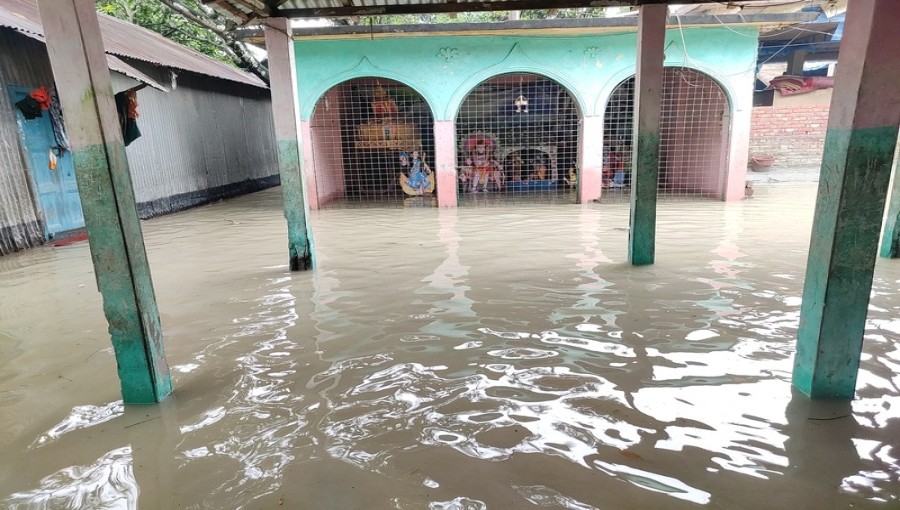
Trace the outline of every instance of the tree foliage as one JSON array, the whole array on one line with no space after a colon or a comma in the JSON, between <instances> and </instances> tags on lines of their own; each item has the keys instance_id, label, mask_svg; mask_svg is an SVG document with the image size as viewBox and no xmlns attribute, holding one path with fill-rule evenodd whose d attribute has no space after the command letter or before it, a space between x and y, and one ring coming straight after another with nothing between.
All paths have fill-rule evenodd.
<instances>
[{"instance_id":1,"label":"tree foliage","mask_svg":"<svg viewBox=\"0 0 900 510\"><path fill-rule=\"evenodd\" d=\"M98 11L143 27L158 33L171 40L224 62L234 64L231 55L221 47L222 43L216 35L209 30L190 21L173 11L157 0L97 0ZM181 0L187 4L192 4L199 9L199 3L194 0Z\"/></svg>"},{"instance_id":2,"label":"tree foliage","mask_svg":"<svg viewBox=\"0 0 900 510\"><path fill-rule=\"evenodd\" d=\"M240 67L256 74L267 82L266 72L255 58L249 53L244 45L233 38L230 33L236 28L233 23L203 4L198 0L95 0L98 11L156 32L169 39L226 63Z\"/></svg>"}]
</instances>

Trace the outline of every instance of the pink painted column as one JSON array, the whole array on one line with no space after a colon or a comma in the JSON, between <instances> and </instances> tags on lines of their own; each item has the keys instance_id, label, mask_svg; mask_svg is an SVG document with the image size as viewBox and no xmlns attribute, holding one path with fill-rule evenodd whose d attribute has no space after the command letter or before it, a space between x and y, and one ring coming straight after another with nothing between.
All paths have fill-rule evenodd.
<instances>
[{"instance_id":1,"label":"pink painted column","mask_svg":"<svg viewBox=\"0 0 900 510\"><path fill-rule=\"evenodd\" d=\"M306 171L304 176L307 200L308 205L311 210L317 210L319 207L319 202L316 170L313 159L312 131L310 121L300 121L299 126L299 135L301 143L303 167Z\"/></svg>"},{"instance_id":2,"label":"pink painted column","mask_svg":"<svg viewBox=\"0 0 900 510\"><path fill-rule=\"evenodd\" d=\"M437 198L439 207L457 207L457 184L455 120L443 120L434 122L435 146L434 170L436 175Z\"/></svg>"},{"instance_id":3,"label":"pink painted column","mask_svg":"<svg viewBox=\"0 0 900 510\"><path fill-rule=\"evenodd\" d=\"M752 108L747 104L734 109L731 122L731 132L729 140L729 147L727 157L728 165L724 190L724 201L741 201L745 195L746 176L749 156ZM749 88L745 91L740 92L736 95L746 94L746 98L752 98L752 89Z\"/></svg>"},{"instance_id":4,"label":"pink painted column","mask_svg":"<svg viewBox=\"0 0 900 510\"><path fill-rule=\"evenodd\" d=\"M578 162L579 173L578 178L578 203L586 204L601 197L602 189L603 154L603 140L604 120L603 116L589 116L582 119L579 135L580 143Z\"/></svg>"}]
</instances>

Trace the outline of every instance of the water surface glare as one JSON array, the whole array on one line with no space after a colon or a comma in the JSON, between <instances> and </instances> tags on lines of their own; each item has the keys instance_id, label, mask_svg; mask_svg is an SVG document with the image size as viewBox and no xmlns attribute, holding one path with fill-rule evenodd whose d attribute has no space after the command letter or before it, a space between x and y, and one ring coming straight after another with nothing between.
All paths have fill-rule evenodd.
<instances>
[{"instance_id":1,"label":"water surface glare","mask_svg":"<svg viewBox=\"0 0 900 510\"><path fill-rule=\"evenodd\" d=\"M433 210L412 198L403 210L329 210L312 214L319 267L313 272L290 273L286 267L285 226L276 189L143 223L176 394L159 406L122 405L113 355L86 244L39 248L0 259L0 507L18 509L97 508L179 508L468 509L893 508L900 497L900 261L878 261L856 400L814 404L791 392L790 379L816 185L782 185L743 203L661 203L656 265L636 268L626 264L628 204Z\"/></svg>"}]
</instances>

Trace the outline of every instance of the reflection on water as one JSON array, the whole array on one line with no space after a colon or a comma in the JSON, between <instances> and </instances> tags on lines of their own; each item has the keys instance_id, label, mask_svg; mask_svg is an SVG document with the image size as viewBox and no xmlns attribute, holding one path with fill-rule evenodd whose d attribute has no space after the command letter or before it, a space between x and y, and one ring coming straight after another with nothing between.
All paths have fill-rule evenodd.
<instances>
[{"instance_id":1,"label":"reflection on water","mask_svg":"<svg viewBox=\"0 0 900 510\"><path fill-rule=\"evenodd\" d=\"M138 508L138 498L140 491L135 479L132 466L133 462L131 446L126 446L108 452L90 466L73 466L65 468L40 480L40 488L11 494L4 502L10 510L41 509L47 508L60 509L110 509L133 510Z\"/></svg>"},{"instance_id":2,"label":"reflection on water","mask_svg":"<svg viewBox=\"0 0 900 510\"><path fill-rule=\"evenodd\" d=\"M283 226L277 189L144 224L177 393L165 405L148 408L121 406L104 324L83 284L91 279L86 246L35 250L1 261L0 284L23 297L16 302L0 299L0 324L12 342L0 376L0 424L10 437L0 440L0 502L25 508L133 507L139 495L144 507L481 509L496 508L871 508L900 499L900 453L896 445L900 399L899 265L881 260L876 274L857 399L842 405L819 405L792 393L789 382L815 187L783 187L746 203L661 203L657 265L635 269L625 263L627 204L479 209L332 210L314 214L319 269L291 275L284 264ZM75 331L79 343L59 345ZM56 321L34 320L39 310Z\"/></svg>"}]
</instances>

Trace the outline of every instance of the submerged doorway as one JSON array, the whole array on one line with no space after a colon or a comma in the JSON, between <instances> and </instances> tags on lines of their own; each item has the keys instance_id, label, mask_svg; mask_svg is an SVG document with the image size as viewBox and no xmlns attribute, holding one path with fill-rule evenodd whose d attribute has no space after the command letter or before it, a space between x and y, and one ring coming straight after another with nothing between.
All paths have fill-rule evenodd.
<instances>
[{"instance_id":1,"label":"submerged doorway","mask_svg":"<svg viewBox=\"0 0 900 510\"><path fill-rule=\"evenodd\" d=\"M319 208L366 207L403 207L413 200L417 204L436 205L434 165L434 122L429 106L423 98L411 88L397 81L381 78L358 78L341 83L327 91L316 104L310 123L316 197ZM407 185L413 167L421 169L422 188Z\"/></svg>"},{"instance_id":2,"label":"submerged doorway","mask_svg":"<svg viewBox=\"0 0 900 510\"><path fill-rule=\"evenodd\" d=\"M20 137L26 162L31 174L43 220L45 238L51 239L60 233L85 227L71 153L59 149L49 111L44 111L41 117L26 119L18 109L14 108ZM25 98L31 91L25 87L10 86L8 92L13 104ZM51 169L51 157L55 157L55 167Z\"/></svg>"},{"instance_id":3,"label":"submerged doorway","mask_svg":"<svg viewBox=\"0 0 900 510\"><path fill-rule=\"evenodd\" d=\"M664 71L660 119L660 168L658 194L665 197L688 200L723 197L727 167L728 131L730 124L730 110L726 94L718 84L705 74L689 68L667 67ZM618 85L611 94L606 107L604 122L603 199L607 200L619 196L627 197L630 193L633 150L634 92L635 78L631 77Z\"/></svg>"},{"instance_id":4,"label":"submerged doorway","mask_svg":"<svg viewBox=\"0 0 900 510\"><path fill-rule=\"evenodd\" d=\"M497 76L480 83L464 100L456 117L458 186L459 205L478 205L508 203L576 203L579 112L575 100L565 88L551 79L533 73L511 73Z\"/></svg>"}]
</instances>

